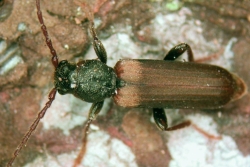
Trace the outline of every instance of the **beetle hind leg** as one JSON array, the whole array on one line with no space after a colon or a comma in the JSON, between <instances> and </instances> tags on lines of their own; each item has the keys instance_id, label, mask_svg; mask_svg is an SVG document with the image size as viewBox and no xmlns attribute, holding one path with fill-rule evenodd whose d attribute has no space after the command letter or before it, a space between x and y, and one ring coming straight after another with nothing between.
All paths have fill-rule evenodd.
<instances>
[{"instance_id":1,"label":"beetle hind leg","mask_svg":"<svg viewBox=\"0 0 250 167\"><path fill-rule=\"evenodd\" d=\"M153 108L153 116L156 124L159 129L164 131L168 131L180 129L190 125L192 123L188 120L183 122L179 124L175 125L171 127L168 127L167 118L165 112L163 108ZM193 62L194 60L193 53L191 48L188 44L184 43L181 43L177 45L170 50L165 57L164 60L173 61L183 54L186 50L187 51L188 59L188 61Z\"/></svg>"},{"instance_id":2,"label":"beetle hind leg","mask_svg":"<svg viewBox=\"0 0 250 167\"><path fill-rule=\"evenodd\" d=\"M181 43L177 45L170 50L165 57L164 60L171 60L169 61L173 60L172 61L176 59L180 56L186 51L187 51L188 59L188 61L193 62L194 60L194 58L193 53L191 48L188 44L184 43Z\"/></svg>"},{"instance_id":3,"label":"beetle hind leg","mask_svg":"<svg viewBox=\"0 0 250 167\"><path fill-rule=\"evenodd\" d=\"M170 131L180 129L190 125L192 123L188 120L183 122L179 124L172 126L173 127L168 127L167 118L165 112L163 108L154 108L153 111L153 116L156 124L159 129L163 131Z\"/></svg>"}]
</instances>

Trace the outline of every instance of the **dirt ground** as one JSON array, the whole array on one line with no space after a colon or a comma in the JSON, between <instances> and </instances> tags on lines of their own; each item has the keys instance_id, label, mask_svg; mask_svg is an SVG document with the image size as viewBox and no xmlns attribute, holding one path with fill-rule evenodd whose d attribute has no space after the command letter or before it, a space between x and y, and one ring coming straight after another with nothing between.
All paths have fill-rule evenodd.
<instances>
[{"instance_id":1,"label":"dirt ground","mask_svg":"<svg viewBox=\"0 0 250 167\"><path fill-rule=\"evenodd\" d=\"M49 34L60 60L66 59L74 62L90 57L95 58L91 43L91 37L88 31L90 21L89 12L94 15L98 35L103 41L108 53L108 62L116 61L123 58L141 58L162 59L169 49L180 42L186 42L192 47L195 57L203 63L209 63L219 65L235 73L243 79L248 87L250 87L249 67L250 61L249 55L250 51L250 15L249 11L250 5L248 1L228 1L224 0L216 1L187 0L171 1L112 0L94 0L90 2L82 0L73 1L69 0L57 0L51 1L41 0L41 7L45 23L48 28ZM1 0L0 5L0 120L0 166L4 166L11 157L16 147L46 101L48 92L53 88L53 75L54 69L50 60L51 56L44 40L37 17L35 1L25 0ZM170 137L157 129L154 124L150 122L151 112L147 109L141 109L133 111L116 106L111 99L105 106L106 115L101 115L93 124L110 137L107 142L113 142L116 138L129 149L134 156L131 161L138 166L171 166L170 160L174 157L167 143ZM53 117L45 118L45 122L40 123L37 129L16 160L14 166L24 166L42 156L41 163L46 161L46 156L56 160L58 155L73 152L75 157L81 145L83 123L86 119L89 105L80 101L74 101L75 106L69 103L72 97L68 96L64 99L58 95L50 111L55 110L58 116L65 118L69 115L71 119L75 118L72 114L81 115L81 123L69 123L71 128L66 132L52 124L61 120ZM213 119L217 125L217 131L219 135L226 135L232 137L244 158L250 155L250 96L248 92L243 98L227 105L223 109L214 111L200 111L180 110L177 117L173 114L174 119L186 118L197 113L203 116L207 116ZM169 24L163 24L162 18L168 18ZM89 135L94 143L97 137ZM111 161L112 154L104 161ZM120 44L128 39L128 45ZM102 149L108 152L112 146ZM134 52L129 52L135 48L140 48ZM68 112L62 113L70 105ZM115 37L120 38L118 42L113 39ZM95 161L89 163L92 167ZM229 41L233 41L231 46ZM230 49L230 53L225 51ZM229 56L233 51L233 56ZM46 123L49 128L45 128ZM230 44L231 48L227 48Z\"/></svg>"}]
</instances>

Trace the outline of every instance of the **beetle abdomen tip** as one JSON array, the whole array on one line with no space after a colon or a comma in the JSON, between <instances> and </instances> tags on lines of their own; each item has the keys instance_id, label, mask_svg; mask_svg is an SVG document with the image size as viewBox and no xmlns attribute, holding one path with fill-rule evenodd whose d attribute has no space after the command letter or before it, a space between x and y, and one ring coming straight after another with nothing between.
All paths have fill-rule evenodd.
<instances>
[{"instance_id":1,"label":"beetle abdomen tip","mask_svg":"<svg viewBox=\"0 0 250 167\"><path fill-rule=\"evenodd\" d=\"M231 101L237 100L241 98L242 97L247 93L248 89L245 83L241 78L234 74L232 74L232 76L235 82L234 90L235 90L233 95L232 96Z\"/></svg>"}]
</instances>

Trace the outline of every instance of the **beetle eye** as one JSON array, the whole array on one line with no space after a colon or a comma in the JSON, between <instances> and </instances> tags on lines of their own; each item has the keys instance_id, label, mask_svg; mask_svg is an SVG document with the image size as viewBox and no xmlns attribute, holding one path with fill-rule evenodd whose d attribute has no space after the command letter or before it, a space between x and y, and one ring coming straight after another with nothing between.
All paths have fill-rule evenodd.
<instances>
[{"instance_id":1,"label":"beetle eye","mask_svg":"<svg viewBox=\"0 0 250 167\"><path fill-rule=\"evenodd\" d=\"M62 60L61 62L60 60L58 67L65 66L63 65L68 64L68 61L67 60Z\"/></svg>"},{"instance_id":2,"label":"beetle eye","mask_svg":"<svg viewBox=\"0 0 250 167\"><path fill-rule=\"evenodd\" d=\"M60 76L64 78L65 77L67 77L68 73L69 75L70 70L67 64L60 64L60 67L58 68L58 72L60 75Z\"/></svg>"},{"instance_id":3,"label":"beetle eye","mask_svg":"<svg viewBox=\"0 0 250 167\"><path fill-rule=\"evenodd\" d=\"M63 74L67 74L67 73L69 69L67 66L64 66L62 70Z\"/></svg>"},{"instance_id":4,"label":"beetle eye","mask_svg":"<svg viewBox=\"0 0 250 167\"><path fill-rule=\"evenodd\" d=\"M65 89L58 89L58 93L62 95L65 95L67 92L67 90Z\"/></svg>"}]
</instances>

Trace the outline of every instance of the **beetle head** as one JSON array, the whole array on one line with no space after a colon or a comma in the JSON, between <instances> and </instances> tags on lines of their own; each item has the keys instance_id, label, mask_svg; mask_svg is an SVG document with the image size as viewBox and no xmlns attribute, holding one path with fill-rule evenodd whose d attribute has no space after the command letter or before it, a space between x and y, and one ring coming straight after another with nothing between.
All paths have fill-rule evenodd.
<instances>
[{"instance_id":1,"label":"beetle head","mask_svg":"<svg viewBox=\"0 0 250 167\"><path fill-rule=\"evenodd\" d=\"M72 93L74 88L71 87L71 83L69 79L70 74L76 69L76 65L72 64L70 64L67 60L63 60L59 62L57 69L56 69L54 78L55 82L55 86L58 92L63 95L68 93Z\"/></svg>"}]
</instances>

